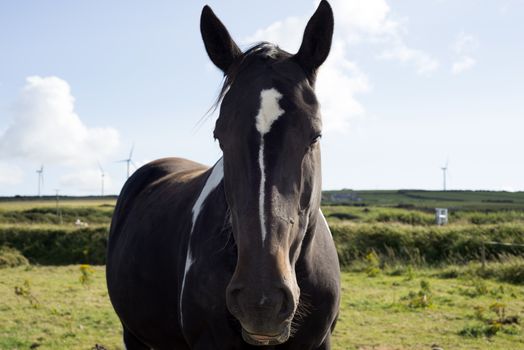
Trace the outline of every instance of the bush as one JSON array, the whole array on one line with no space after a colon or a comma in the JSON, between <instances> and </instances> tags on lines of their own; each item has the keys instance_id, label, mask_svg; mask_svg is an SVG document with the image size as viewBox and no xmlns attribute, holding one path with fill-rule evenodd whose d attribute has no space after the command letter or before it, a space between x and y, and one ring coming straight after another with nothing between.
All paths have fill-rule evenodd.
<instances>
[{"instance_id":1,"label":"bush","mask_svg":"<svg viewBox=\"0 0 524 350\"><path fill-rule=\"evenodd\" d=\"M30 265L28 259L21 254L18 250L9 247L3 246L0 249L0 268L13 267L26 265Z\"/></svg>"},{"instance_id":2,"label":"bush","mask_svg":"<svg viewBox=\"0 0 524 350\"><path fill-rule=\"evenodd\" d=\"M467 217L472 224L480 225L487 224L494 224L515 221L524 221L524 213L515 211L499 211L497 212L479 212L465 213L464 217Z\"/></svg>"},{"instance_id":3,"label":"bush","mask_svg":"<svg viewBox=\"0 0 524 350\"><path fill-rule=\"evenodd\" d=\"M524 285L524 259L515 257L504 257L499 261L487 264L484 268L482 266L478 266L474 269L474 273L479 276L483 278L492 278L497 280L511 283Z\"/></svg>"},{"instance_id":4,"label":"bush","mask_svg":"<svg viewBox=\"0 0 524 350\"><path fill-rule=\"evenodd\" d=\"M486 337L490 338L496 335L501 329L501 325L496 323L494 324L483 324L478 322L474 324L467 325L458 332L458 334L464 337L477 338L482 337Z\"/></svg>"},{"instance_id":5,"label":"bush","mask_svg":"<svg viewBox=\"0 0 524 350\"><path fill-rule=\"evenodd\" d=\"M417 211L397 210L380 211L375 218L372 219L376 222L396 222L404 224L413 225L431 225L435 223L434 215Z\"/></svg>"},{"instance_id":6,"label":"bush","mask_svg":"<svg viewBox=\"0 0 524 350\"><path fill-rule=\"evenodd\" d=\"M429 226L415 226L395 224L347 224L331 224L331 230L336 244L342 266L347 266L353 261L364 258L369 252L374 251L383 259L402 261L416 264L425 263L431 264L452 263L464 263L474 260L479 260L480 252L484 241L499 241L520 244L524 243L524 226L516 224L506 224L475 226L471 225ZM505 254L517 255L522 253L522 248L494 245L486 245L486 258L493 260Z\"/></svg>"},{"instance_id":7,"label":"bush","mask_svg":"<svg viewBox=\"0 0 524 350\"><path fill-rule=\"evenodd\" d=\"M60 214L61 218L57 216L56 208L52 207L42 207L23 210L0 211L0 223L15 224L59 224L61 221L65 223L74 223L78 219L79 219L90 224L106 224L111 221L112 213L112 209L89 207L66 207L60 208Z\"/></svg>"},{"instance_id":8,"label":"bush","mask_svg":"<svg viewBox=\"0 0 524 350\"><path fill-rule=\"evenodd\" d=\"M370 277L375 277L379 275L380 273L380 261L378 255L374 252L372 251L366 255L365 260L366 265L365 270L366 274Z\"/></svg>"},{"instance_id":9,"label":"bush","mask_svg":"<svg viewBox=\"0 0 524 350\"><path fill-rule=\"evenodd\" d=\"M461 277L474 278L487 278L519 285L524 285L524 258L520 257L503 255L498 259L494 261L490 261L484 266L477 262L471 263L461 266L448 266L434 275L440 278L456 278Z\"/></svg>"},{"instance_id":10,"label":"bush","mask_svg":"<svg viewBox=\"0 0 524 350\"><path fill-rule=\"evenodd\" d=\"M81 229L61 227L53 228L25 227L18 227L0 227L0 246L7 246L15 249L22 253L31 263L49 265L87 264L98 265L105 264L106 251L108 231L107 227L81 228Z\"/></svg>"}]
</instances>

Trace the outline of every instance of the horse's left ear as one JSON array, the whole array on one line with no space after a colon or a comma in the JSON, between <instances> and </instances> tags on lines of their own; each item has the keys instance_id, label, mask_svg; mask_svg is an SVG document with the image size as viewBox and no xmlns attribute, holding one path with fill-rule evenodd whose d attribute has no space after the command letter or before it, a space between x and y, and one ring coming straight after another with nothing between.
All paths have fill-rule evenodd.
<instances>
[{"instance_id":1,"label":"horse's left ear","mask_svg":"<svg viewBox=\"0 0 524 350\"><path fill-rule=\"evenodd\" d=\"M303 68L308 76L314 79L316 71L320 65L324 62L328 55L331 47L334 25L334 21L332 8L327 1L322 0L319 5L316 11L307 24L303 37L302 43L299 50L294 57Z\"/></svg>"},{"instance_id":2,"label":"horse's left ear","mask_svg":"<svg viewBox=\"0 0 524 350\"><path fill-rule=\"evenodd\" d=\"M213 12L210 7L206 5L202 11L200 23L201 34L209 57L214 64L225 73L231 65L242 53L222 23Z\"/></svg>"}]
</instances>

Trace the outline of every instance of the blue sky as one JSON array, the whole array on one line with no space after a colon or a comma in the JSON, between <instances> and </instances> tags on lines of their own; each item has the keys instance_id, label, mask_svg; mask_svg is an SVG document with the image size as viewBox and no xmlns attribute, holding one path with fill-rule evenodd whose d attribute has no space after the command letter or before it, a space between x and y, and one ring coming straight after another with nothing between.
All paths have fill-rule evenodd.
<instances>
[{"instance_id":1,"label":"blue sky","mask_svg":"<svg viewBox=\"0 0 524 350\"><path fill-rule=\"evenodd\" d=\"M319 72L318 95L321 102L325 127L322 143L324 188L385 189L407 188L438 189L442 187L441 166L449 160L448 187L452 189L485 189L524 190L524 165L522 161L524 120L524 45L524 0L450 1L332 0L335 16L335 41L331 56ZM125 157L135 143L134 161L139 165L164 156L180 156L211 165L220 155L218 145L211 139L215 115L196 125L215 100L222 76L207 58L199 33L199 17L204 1L179 2L169 1L17 1L0 3L0 195L35 195L37 183L36 169L43 163L45 174L44 193L51 194L57 189L66 194L96 194L100 192L99 161L105 170L106 193L118 193L125 179L125 165L114 162ZM269 40L292 52L299 44L305 23L315 9L316 1L207 1L243 48L257 40Z\"/></svg>"}]
</instances>

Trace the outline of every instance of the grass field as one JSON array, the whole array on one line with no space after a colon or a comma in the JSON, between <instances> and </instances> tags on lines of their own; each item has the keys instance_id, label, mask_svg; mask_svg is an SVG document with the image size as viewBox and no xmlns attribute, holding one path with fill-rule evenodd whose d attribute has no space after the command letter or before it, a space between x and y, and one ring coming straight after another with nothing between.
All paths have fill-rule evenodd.
<instances>
[{"instance_id":1,"label":"grass field","mask_svg":"<svg viewBox=\"0 0 524 350\"><path fill-rule=\"evenodd\" d=\"M352 191L342 191L337 194L351 193L350 197L339 196L335 202L326 199L332 192L324 193L325 201L322 209L332 229L344 264L341 313L334 337L334 349L385 350L429 349L435 344L446 350L451 349L524 349L524 249L519 247L491 246L487 248L488 264L483 268L479 262L479 242L491 240L524 244L524 193L451 191L447 192L413 191L359 191L356 198ZM103 266L40 266L36 264L0 269L0 350L29 349L90 349L98 343L111 350L122 349L120 324L110 305L106 289ZM57 216L55 197L37 199L31 198L0 198L0 245L19 247L20 251L0 249L0 268L5 257L26 264L22 251L30 261L45 264L51 260L64 265L83 261L83 257L103 262L105 237L116 198L60 198ZM434 226L433 208L450 207L450 225L443 227ZM76 228L74 224L76 218L89 223L89 229ZM340 199L352 198L349 205L340 205ZM459 252L459 256L447 254L452 251ZM466 265L454 265L459 261Z\"/></svg>"},{"instance_id":2,"label":"grass field","mask_svg":"<svg viewBox=\"0 0 524 350\"><path fill-rule=\"evenodd\" d=\"M31 197L27 199L22 199L10 197L8 198L0 198L0 210L26 210L34 208L56 208L56 197L48 196L50 197L36 198ZM82 207L94 207L105 208L103 207L113 208L116 202L116 197L98 198L100 197L87 198L79 197L81 198L69 197L59 197L59 203L60 207L71 207L75 208Z\"/></svg>"},{"instance_id":3,"label":"grass field","mask_svg":"<svg viewBox=\"0 0 524 350\"><path fill-rule=\"evenodd\" d=\"M323 200L324 204L342 204L376 206L385 206L389 207L393 206L408 207L431 210L436 207L473 210L505 210L509 209L520 210L524 210L524 192L486 191L434 191L412 190L365 190L361 191L345 190L340 191L323 191Z\"/></svg>"},{"instance_id":4,"label":"grass field","mask_svg":"<svg viewBox=\"0 0 524 350\"><path fill-rule=\"evenodd\" d=\"M343 295L340 318L334 336L334 349L357 349L361 350L380 349L431 349L431 345L437 344L445 349L463 350L482 349L504 350L524 348L524 328L516 324L499 325L495 321L501 318L503 307L505 320L517 315L522 320L524 313L524 287L469 278L442 279L443 269L404 270L389 269L371 277L365 272L343 272ZM112 350L122 349L120 325L110 305L105 286L104 267L93 267L85 286L80 280L82 275L79 266L59 267L20 267L0 270L0 350L27 349L91 349L97 342ZM421 293L421 281L427 282L430 286ZM501 309L493 311L494 305ZM14 291L18 286L18 296Z\"/></svg>"},{"instance_id":5,"label":"grass field","mask_svg":"<svg viewBox=\"0 0 524 350\"><path fill-rule=\"evenodd\" d=\"M338 191L323 191L323 205L338 204L344 204L361 206L402 207L425 209L432 209L436 207L447 207L455 209L480 210L524 210L524 192L486 191L435 191L413 190L342 190ZM53 195L40 198L36 197L0 197L0 209L26 209L36 207L52 207L56 205L56 199ZM60 197L60 202L67 206L98 206L106 204L113 205L117 199L114 195L104 197Z\"/></svg>"}]
</instances>

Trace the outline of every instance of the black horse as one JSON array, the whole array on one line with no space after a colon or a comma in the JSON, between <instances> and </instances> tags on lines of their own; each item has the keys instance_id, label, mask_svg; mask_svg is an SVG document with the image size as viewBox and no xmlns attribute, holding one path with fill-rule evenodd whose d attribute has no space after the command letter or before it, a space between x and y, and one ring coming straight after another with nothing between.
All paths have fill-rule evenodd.
<instances>
[{"instance_id":1,"label":"black horse","mask_svg":"<svg viewBox=\"0 0 524 350\"><path fill-rule=\"evenodd\" d=\"M307 25L299 52L292 55L271 44L262 43L242 53L220 21L207 5L202 11L201 31L209 59L226 74L221 96L222 101L214 132L224 156L211 168L180 158L161 159L143 166L127 181L118 200L110 230L107 265L107 283L112 304L123 325L124 342L128 350L143 349L249 349L259 345L268 349L330 349L330 338L338 313L340 293L340 270L334 243L327 224L320 210L321 188L320 146L321 118L314 90L316 71L329 54L333 31L333 14L329 4L323 0Z\"/></svg>"}]
</instances>

